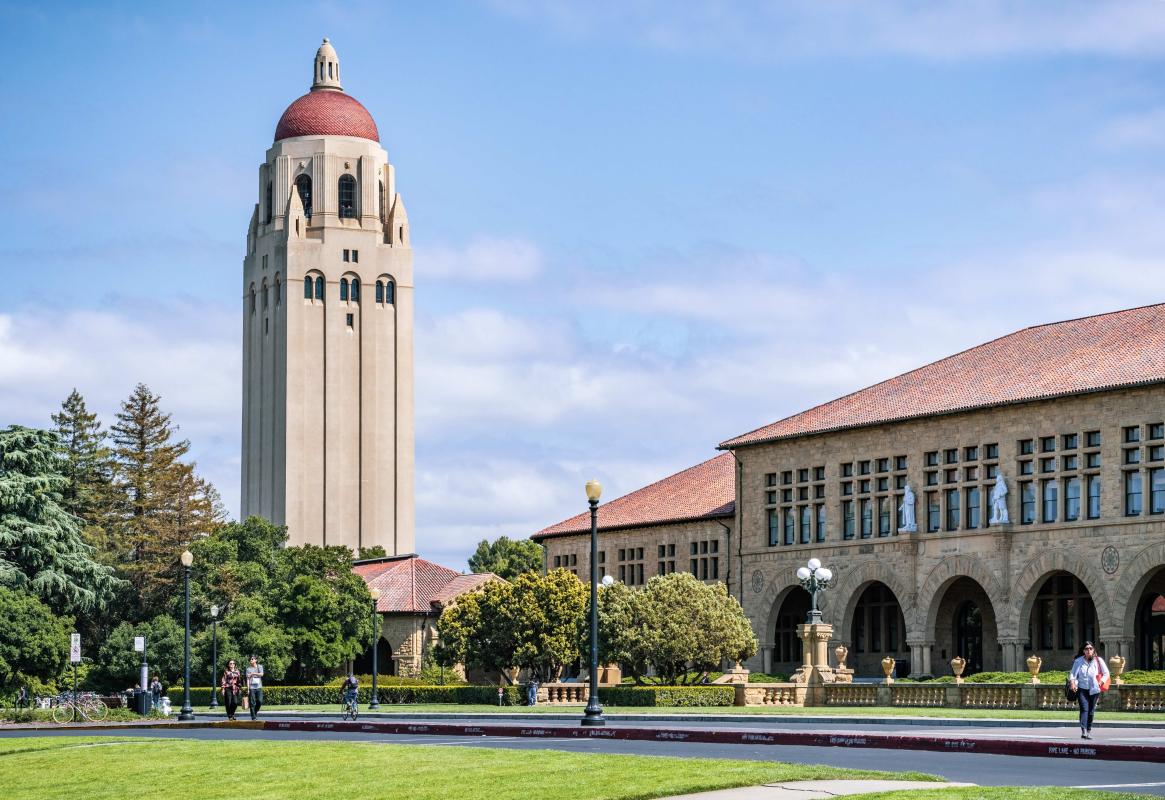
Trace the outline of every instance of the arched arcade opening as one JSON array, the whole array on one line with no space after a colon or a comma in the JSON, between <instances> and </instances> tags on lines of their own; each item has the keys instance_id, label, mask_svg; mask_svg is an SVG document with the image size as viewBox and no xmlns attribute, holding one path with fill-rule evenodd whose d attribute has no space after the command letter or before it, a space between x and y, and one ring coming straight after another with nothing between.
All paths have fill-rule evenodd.
<instances>
[{"instance_id":1,"label":"arched arcade opening","mask_svg":"<svg viewBox=\"0 0 1165 800\"><path fill-rule=\"evenodd\" d=\"M1029 620L1027 650L1043 659L1043 670L1067 669L1085 641L1092 641L1101 649L1102 643L1098 641L1099 627L1096 608L1090 592L1081 580L1071 573L1060 571L1049 574L1040 584L1034 599Z\"/></svg>"},{"instance_id":2,"label":"arched arcade opening","mask_svg":"<svg viewBox=\"0 0 1165 800\"><path fill-rule=\"evenodd\" d=\"M1159 670L1165 670L1165 566L1161 566L1152 574L1136 601L1136 615L1134 623L1135 648L1134 661L1128 668Z\"/></svg>"},{"instance_id":3,"label":"arched arcade opening","mask_svg":"<svg viewBox=\"0 0 1165 800\"><path fill-rule=\"evenodd\" d=\"M883 675L881 661L888 656L897 661L895 673L897 677L907 677L911 670L908 646L906 642L906 627L904 615L898 599L892 590L885 584L879 581L874 581L862 587L853 613L850 628L850 651L848 663L858 677L879 677Z\"/></svg>"},{"instance_id":4,"label":"arched arcade opening","mask_svg":"<svg viewBox=\"0 0 1165 800\"><path fill-rule=\"evenodd\" d=\"M986 671L997 671L1002 667L996 615L988 592L973 578L961 576L948 581L932 602L930 638L933 642L931 660L933 674L937 676L950 674L949 662L956 657L965 658L964 676Z\"/></svg>"}]
</instances>

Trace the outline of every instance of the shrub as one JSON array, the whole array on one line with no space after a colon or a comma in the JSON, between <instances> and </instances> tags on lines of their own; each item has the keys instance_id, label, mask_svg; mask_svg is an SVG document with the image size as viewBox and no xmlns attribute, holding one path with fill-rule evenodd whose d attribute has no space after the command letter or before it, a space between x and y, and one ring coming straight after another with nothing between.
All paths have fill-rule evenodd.
<instances>
[{"instance_id":1,"label":"shrub","mask_svg":"<svg viewBox=\"0 0 1165 800\"><path fill-rule=\"evenodd\" d=\"M378 700L383 704L445 703L452 704L496 704L498 700L498 688L493 686L468 686L378 685ZM340 705L341 698L338 686L318 686L264 686L264 704L269 705ZM206 706L210 703L211 691L210 687L192 687L190 691L192 706ZM516 686L503 687L504 702L508 705L520 705L525 700L521 688ZM358 694L358 703L369 703L371 696L371 686L361 685ZM182 704L182 689L175 689L168 692L172 703Z\"/></svg>"},{"instance_id":2,"label":"shrub","mask_svg":"<svg viewBox=\"0 0 1165 800\"><path fill-rule=\"evenodd\" d=\"M1126 683L1135 685L1150 684L1165 684L1165 670L1131 670L1123 673L1121 676L1122 681Z\"/></svg>"},{"instance_id":3,"label":"shrub","mask_svg":"<svg viewBox=\"0 0 1165 800\"><path fill-rule=\"evenodd\" d=\"M599 689L600 699L606 705L633 707L698 707L733 706L735 698L735 689L730 685L703 685L699 686L634 686L604 687Z\"/></svg>"},{"instance_id":4,"label":"shrub","mask_svg":"<svg viewBox=\"0 0 1165 800\"><path fill-rule=\"evenodd\" d=\"M781 683L789 681L789 676L781 674L768 674L757 672L750 672L748 679L749 683Z\"/></svg>"}]
</instances>

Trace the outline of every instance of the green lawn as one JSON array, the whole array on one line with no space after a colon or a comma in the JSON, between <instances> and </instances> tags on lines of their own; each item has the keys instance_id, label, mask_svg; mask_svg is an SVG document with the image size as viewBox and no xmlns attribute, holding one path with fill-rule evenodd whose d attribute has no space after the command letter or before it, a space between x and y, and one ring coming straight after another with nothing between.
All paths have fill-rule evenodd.
<instances>
[{"instance_id":1,"label":"green lawn","mask_svg":"<svg viewBox=\"0 0 1165 800\"><path fill-rule=\"evenodd\" d=\"M1117 792L1100 791L1089 789L1071 789L1059 787L970 787L956 789L899 791L860 795L860 800L1148 800L1152 795Z\"/></svg>"},{"instance_id":2,"label":"green lawn","mask_svg":"<svg viewBox=\"0 0 1165 800\"><path fill-rule=\"evenodd\" d=\"M628 707L607 706L603 709L607 715L632 714L747 715L813 716L930 717L981 719L1078 720L1078 711L995 710L989 709L880 707L744 707L726 706L704 707ZM518 706L434 704L393 704L383 703L378 711L386 713L414 713L421 714L444 713L486 714L491 713L582 714L583 706L558 705ZM1165 712L1107 712L1102 706L1098 711L1101 721L1151 721L1165 724ZM263 707L264 711L293 710L313 712L339 712L340 708L338 704L288 706L272 705ZM240 709L237 716L242 719L248 714ZM367 713L367 706L361 706L361 713ZM195 708L196 714L206 710Z\"/></svg>"},{"instance_id":3,"label":"green lawn","mask_svg":"<svg viewBox=\"0 0 1165 800\"><path fill-rule=\"evenodd\" d=\"M373 797L407 797L411 800L528 800L586 800L590 798L648 798L777 781L873 777L930 781L934 778L916 773L883 773L818 766L745 761L588 754L547 751L535 752L455 747L328 742L251 741L208 741L113 737L44 737L0 740L0 782L5 800L41 800L45 798L97 800L149 797L155 800L294 800L348 800Z\"/></svg>"}]
</instances>

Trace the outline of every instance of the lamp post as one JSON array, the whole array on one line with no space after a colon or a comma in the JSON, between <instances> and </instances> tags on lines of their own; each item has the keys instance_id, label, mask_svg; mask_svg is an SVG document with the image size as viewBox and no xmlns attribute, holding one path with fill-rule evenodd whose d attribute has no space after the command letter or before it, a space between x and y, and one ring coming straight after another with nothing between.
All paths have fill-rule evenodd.
<instances>
[{"instance_id":1,"label":"lamp post","mask_svg":"<svg viewBox=\"0 0 1165 800\"><path fill-rule=\"evenodd\" d=\"M598 541L597 510L602 488L598 480L592 479L586 483L586 493L590 507L591 523L590 558L590 659L589 698L581 724L585 726L602 726L606 723L598 696L598 611L597 607L598 595Z\"/></svg>"},{"instance_id":2,"label":"lamp post","mask_svg":"<svg viewBox=\"0 0 1165 800\"><path fill-rule=\"evenodd\" d=\"M189 721L194 719L190 698L190 603L189 584L193 555L188 549L182 553L180 558L184 569L184 593L185 597L184 610L185 625L184 640L184 681L183 704L178 721Z\"/></svg>"},{"instance_id":3,"label":"lamp post","mask_svg":"<svg viewBox=\"0 0 1165 800\"><path fill-rule=\"evenodd\" d=\"M377 609L380 592L379 588L374 587L369 590L372 598L373 624L374 628L372 644L372 687L371 700L368 706L369 710L375 710L379 708L377 680L378 680L378 648L380 636L380 622Z\"/></svg>"},{"instance_id":4,"label":"lamp post","mask_svg":"<svg viewBox=\"0 0 1165 800\"><path fill-rule=\"evenodd\" d=\"M217 617L219 613L219 607L216 605L212 605L210 611L212 618L212 670L211 683L212 697L209 708L213 709L218 707L217 695L218 691L216 680L217 676Z\"/></svg>"},{"instance_id":5,"label":"lamp post","mask_svg":"<svg viewBox=\"0 0 1165 800\"><path fill-rule=\"evenodd\" d=\"M822 623L822 616L818 606L818 593L828 587L833 576L831 570L821 566L821 562L815 558L811 558L807 565L797 569L796 575L802 586L811 594L811 609L808 615L807 623L812 625Z\"/></svg>"}]
</instances>

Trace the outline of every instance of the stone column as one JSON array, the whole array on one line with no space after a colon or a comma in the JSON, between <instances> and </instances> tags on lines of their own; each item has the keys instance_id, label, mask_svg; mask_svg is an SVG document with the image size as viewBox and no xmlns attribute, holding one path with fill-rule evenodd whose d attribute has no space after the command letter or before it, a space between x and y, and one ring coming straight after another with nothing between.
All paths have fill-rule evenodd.
<instances>
[{"instance_id":1,"label":"stone column","mask_svg":"<svg viewBox=\"0 0 1165 800\"><path fill-rule=\"evenodd\" d=\"M1134 651L1134 640L1131 638L1114 638L1103 641L1103 654L1105 658L1115 655L1119 655L1125 658L1127 662L1126 670L1132 669L1135 658Z\"/></svg>"},{"instance_id":2,"label":"stone column","mask_svg":"<svg viewBox=\"0 0 1165 800\"><path fill-rule=\"evenodd\" d=\"M770 643L762 643L760 646L762 657L762 671L766 674L772 674L773 664L773 654L774 646Z\"/></svg>"},{"instance_id":3,"label":"stone column","mask_svg":"<svg viewBox=\"0 0 1165 800\"><path fill-rule=\"evenodd\" d=\"M1002 647L1001 660L1001 672L1013 672L1026 671L1023 652L1024 641L1020 639L1000 637L998 641Z\"/></svg>"},{"instance_id":4,"label":"stone column","mask_svg":"<svg viewBox=\"0 0 1165 800\"><path fill-rule=\"evenodd\" d=\"M922 654L923 658L921 675L926 676L933 676L931 661L932 650L934 641L922 642Z\"/></svg>"},{"instance_id":5,"label":"stone column","mask_svg":"<svg viewBox=\"0 0 1165 800\"><path fill-rule=\"evenodd\" d=\"M910 649L910 658L913 672L917 675L923 664L923 655L922 651L924 646L922 643L909 641L907 643Z\"/></svg>"}]
</instances>

